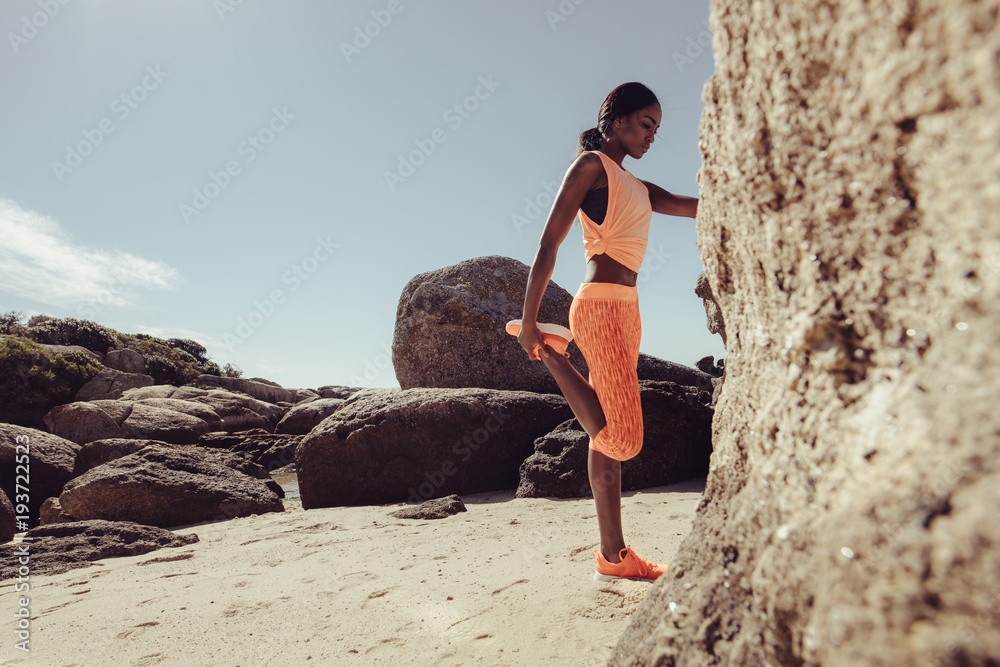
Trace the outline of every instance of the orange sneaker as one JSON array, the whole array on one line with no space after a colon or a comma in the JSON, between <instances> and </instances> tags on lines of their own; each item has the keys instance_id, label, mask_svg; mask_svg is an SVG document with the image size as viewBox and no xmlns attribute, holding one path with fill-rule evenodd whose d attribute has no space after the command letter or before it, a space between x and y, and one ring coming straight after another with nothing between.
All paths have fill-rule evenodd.
<instances>
[{"instance_id":1,"label":"orange sneaker","mask_svg":"<svg viewBox=\"0 0 1000 667\"><path fill-rule=\"evenodd\" d=\"M600 552L596 550L591 551L597 558L596 570L594 574L594 581L610 581L623 578L637 581L652 582L667 571L669 565L663 565L652 563L636 555L629 545L619 552L621 563L609 563Z\"/></svg>"},{"instance_id":2,"label":"orange sneaker","mask_svg":"<svg viewBox=\"0 0 1000 667\"><path fill-rule=\"evenodd\" d=\"M549 323L536 323L542 334L542 338L544 343L566 358L571 357L567 351L568 343L573 340L573 335L570 329L557 324ZM506 332L514 336L518 336L520 332L522 323L522 319L516 319L508 322L505 327ZM540 358L536 352L536 359ZM536 346L534 352L540 347Z\"/></svg>"}]
</instances>

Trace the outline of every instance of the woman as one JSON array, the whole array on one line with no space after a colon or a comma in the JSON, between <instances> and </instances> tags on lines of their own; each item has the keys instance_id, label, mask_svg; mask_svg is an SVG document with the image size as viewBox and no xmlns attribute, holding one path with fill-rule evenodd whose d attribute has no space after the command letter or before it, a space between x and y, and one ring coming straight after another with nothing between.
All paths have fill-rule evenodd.
<instances>
[{"instance_id":1,"label":"woman","mask_svg":"<svg viewBox=\"0 0 1000 667\"><path fill-rule=\"evenodd\" d=\"M634 457L642 447L643 431L637 369L641 332L636 279L646 248L651 212L695 218L698 199L674 195L649 182L639 180L621 166L626 155L639 160L653 142L662 114L656 95L640 82L629 82L615 88L601 105L598 126L580 134L576 157L566 173L546 223L528 279L518 341L533 360L540 357L557 382L582 427L590 435L588 469L600 531L600 552L596 551L596 581L626 578L653 581L668 569L638 557L624 542L621 518L621 461ZM571 332L589 367L588 381L566 359L544 343L536 318L540 301L554 269L558 249L579 210L583 231L586 267L585 278L570 306L569 321Z\"/></svg>"}]
</instances>

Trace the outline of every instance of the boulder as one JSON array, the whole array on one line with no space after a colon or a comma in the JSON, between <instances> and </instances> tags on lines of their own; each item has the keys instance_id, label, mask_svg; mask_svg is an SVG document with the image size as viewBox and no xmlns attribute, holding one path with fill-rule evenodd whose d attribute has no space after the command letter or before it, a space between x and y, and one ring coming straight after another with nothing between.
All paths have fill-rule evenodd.
<instances>
[{"instance_id":1,"label":"boulder","mask_svg":"<svg viewBox=\"0 0 1000 667\"><path fill-rule=\"evenodd\" d=\"M149 445L170 446L166 442L148 439L109 438L89 442L81 446L76 456L72 477L79 477L91 469L107 462L135 452Z\"/></svg>"},{"instance_id":2,"label":"boulder","mask_svg":"<svg viewBox=\"0 0 1000 667\"><path fill-rule=\"evenodd\" d=\"M59 503L58 497L48 497L42 504L39 511L39 525L48 525L75 521L75 519L62 511L61 505Z\"/></svg>"},{"instance_id":3,"label":"boulder","mask_svg":"<svg viewBox=\"0 0 1000 667\"><path fill-rule=\"evenodd\" d=\"M1000 348L996 341L1000 325L1000 186L1000 81L998 3L969 0L783 2L776 0L712 0L711 21L716 67L703 89L697 237L704 270L726 326L725 382L713 419L714 450L702 500L665 576L650 587L611 654L610 665L991 665L1000 657L1000 523L996 517L1000 501Z\"/></svg>"},{"instance_id":4,"label":"boulder","mask_svg":"<svg viewBox=\"0 0 1000 667\"><path fill-rule=\"evenodd\" d=\"M68 404L56 406L44 416L43 421L52 434L79 444L83 444L97 439L121 437L121 429L118 422L104 410L100 407L88 402L76 402Z\"/></svg>"},{"instance_id":5,"label":"boulder","mask_svg":"<svg viewBox=\"0 0 1000 667\"><path fill-rule=\"evenodd\" d=\"M712 376L701 370L641 353L640 352L637 367L637 373L639 380L668 381L678 385L693 387L709 392L713 390Z\"/></svg>"},{"instance_id":6,"label":"boulder","mask_svg":"<svg viewBox=\"0 0 1000 667\"><path fill-rule=\"evenodd\" d=\"M108 439L88 443L82 446L76 460L73 477L77 477L98 466L149 447L171 448L197 458L226 466L254 478L262 480L280 498L284 498L284 490L273 480L264 467L252 461L247 453L207 449L199 445L177 445L155 440L129 439Z\"/></svg>"},{"instance_id":7,"label":"boulder","mask_svg":"<svg viewBox=\"0 0 1000 667\"><path fill-rule=\"evenodd\" d=\"M87 401L97 399L111 399L120 398L125 390L153 385L155 379L151 376L135 373L128 373L110 368L106 368L89 380L77 393L75 399L77 401Z\"/></svg>"},{"instance_id":8,"label":"boulder","mask_svg":"<svg viewBox=\"0 0 1000 667\"><path fill-rule=\"evenodd\" d=\"M337 385L328 385L317 388L321 398L335 398L346 399L352 394L362 389L361 387L352 387Z\"/></svg>"},{"instance_id":9,"label":"boulder","mask_svg":"<svg viewBox=\"0 0 1000 667\"><path fill-rule=\"evenodd\" d=\"M170 385L154 385L143 387L124 390L120 399L132 401L150 398L171 398L177 392L177 387ZM207 393L206 389L201 392Z\"/></svg>"},{"instance_id":10,"label":"boulder","mask_svg":"<svg viewBox=\"0 0 1000 667\"><path fill-rule=\"evenodd\" d=\"M213 410L222 420L223 431L231 432L260 428L272 432L284 414L284 409L273 404L253 398L247 395L218 390L214 390L204 395L196 396L190 399L210 406Z\"/></svg>"},{"instance_id":11,"label":"boulder","mask_svg":"<svg viewBox=\"0 0 1000 667\"><path fill-rule=\"evenodd\" d=\"M188 415L204 421L208 426L210 431L222 430L223 422L219 415L209 406L201 402L190 400L182 400L174 398L145 398L134 401L135 404L141 404L173 411Z\"/></svg>"},{"instance_id":12,"label":"boulder","mask_svg":"<svg viewBox=\"0 0 1000 667\"><path fill-rule=\"evenodd\" d=\"M344 399L332 398L320 398L299 403L289 410L275 428L275 433L294 434L304 435L308 433L318 424L333 413L344 403Z\"/></svg>"},{"instance_id":13,"label":"boulder","mask_svg":"<svg viewBox=\"0 0 1000 667\"><path fill-rule=\"evenodd\" d=\"M542 362L530 360L515 338L504 330L508 320L521 319L529 267L516 259L492 255L470 259L439 269L417 275L406 284L398 301L392 347L392 360L397 380L403 390L415 387L472 387L552 393L559 393L558 385ZM550 280L541 302L537 320L568 326L568 313L573 296ZM574 367L587 378L586 363L575 343L571 342L567 351Z\"/></svg>"},{"instance_id":14,"label":"boulder","mask_svg":"<svg viewBox=\"0 0 1000 667\"><path fill-rule=\"evenodd\" d=\"M127 349L116 349L108 352L105 358L104 363L108 368L118 370L130 374L143 374L145 371L146 360L144 356L135 350Z\"/></svg>"},{"instance_id":15,"label":"boulder","mask_svg":"<svg viewBox=\"0 0 1000 667\"><path fill-rule=\"evenodd\" d=\"M25 544L30 544L31 576L59 574L76 568L89 567L95 561L107 558L140 555L165 547L177 547L189 545L199 541L197 535L192 533L179 535L161 528L124 521L87 520L35 527L27 532ZM0 545L0 580L11 580L18 576L18 554L23 545L17 542Z\"/></svg>"},{"instance_id":16,"label":"boulder","mask_svg":"<svg viewBox=\"0 0 1000 667\"><path fill-rule=\"evenodd\" d=\"M407 507L391 512L390 516L403 519L409 519L428 520L445 518L468 510L458 494L453 494L445 497L428 500L418 505Z\"/></svg>"},{"instance_id":17,"label":"boulder","mask_svg":"<svg viewBox=\"0 0 1000 667\"><path fill-rule=\"evenodd\" d=\"M24 473L24 469L17 470L19 465L28 465L28 492L27 505L30 525L37 523L39 509L45 498L58 495L66 482L72 478L75 458L80 448L76 443L49 433L25 427L0 423L0 487L15 506L21 504L16 495L25 491L16 489L17 482L25 484L24 479L18 480L17 475ZM25 450L27 450L27 464L23 463Z\"/></svg>"},{"instance_id":18,"label":"boulder","mask_svg":"<svg viewBox=\"0 0 1000 667\"><path fill-rule=\"evenodd\" d=\"M185 444L196 443L199 437L210 431L210 425L200 418L173 410L137 402L132 404L132 410L121 426L121 437L133 439L155 439L177 444ZM162 401L171 399L144 399Z\"/></svg>"},{"instance_id":19,"label":"boulder","mask_svg":"<svg viewBox=\"0 0 1000 667\"><path fill-rule=\"evenodd\" d=\"M218 387L228 392L245 394L259 400L274 404L280 401L295 403L298 399L297 390L288 390L275 383L259 378L247 379L218 376L203 374L198 377L196 382L201 385Z\"/></svg>"},{"instance_id":20,"label":"boulder","mask_svg":"<svg viewBox=\"0 0 1000 667\"><path fill-rule=\"evenodd\" d=\"M503 390L414 388L400 391L373 392L349 401L305 436L294 454L303 508L410 502L456 493L472 493L517 488L519 464L532 452L534 439L573 415L562 396Z\"/></svg>"},{"instance_id":21,"label":"boulder","mask_svg":"<svg viewBox=\"0 0 1000 667\"><path fill-rule=\"evenodd\" d=\"M58 498L63 511L80 520L100 518L117 521L127 521L163 527L176 526L284 510L281 500L264 482L234 470L225 465L208 461L204 456L174 448L148 446L138 451L105 463L68 482Z\"/></svg>"},{"instance_id":22,"label":"boulder","mask_svg":"<svg viewBox=\"0 0 1000 667\"><path fill-rule=\"evenodd\" d=\"M712 451L711 436L712 411L709 406L711 394L706 391L665 382L642 380L640 386L644 432L643 447L636 456L622 463L622 490L627 491L670 484L706 476ZM574 417L559 425L555 430L535 440L535 452L522 463L516 497L582 497L591 495L588 473L589 437Z\"/></svg>"}]
</instances>

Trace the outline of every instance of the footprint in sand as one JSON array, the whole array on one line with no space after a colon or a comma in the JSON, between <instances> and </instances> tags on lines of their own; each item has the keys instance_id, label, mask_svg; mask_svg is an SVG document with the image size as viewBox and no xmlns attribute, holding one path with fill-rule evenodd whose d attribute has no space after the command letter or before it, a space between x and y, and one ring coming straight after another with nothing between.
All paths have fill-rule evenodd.
<instances>
[{"instance_id":1,"label":"footprint in sand","mask_svg":"<svg viewBox=\"0 0 1000 667\"><path fill-rule=\"evenodd\" d=\"M345 593L360 586L377 580L378 576L373 573L366 571L343 572L336 570L321 577L314 583L311 595L314 602L320 603L328 601L337 596Z\"/></svg>"}]
</instances>

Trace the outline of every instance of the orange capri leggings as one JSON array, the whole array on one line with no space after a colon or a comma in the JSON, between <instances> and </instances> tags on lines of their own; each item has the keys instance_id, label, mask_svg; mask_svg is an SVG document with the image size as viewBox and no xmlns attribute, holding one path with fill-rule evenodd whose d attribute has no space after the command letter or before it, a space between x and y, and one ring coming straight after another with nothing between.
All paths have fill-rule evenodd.
<instances>
[{"instance_id":1,"label":"orange capri leggings","mask_svg":"<svg viewBox=\"0 0 1000 667\"><path fill-rule=\"evenodd\" d=\"M589 367L588 381L594 388L605 415L606 425L589 443L589 447L619 461L630 459L640 452L643 440L643 426L637 370L641 328L637 289L633 286L601 282L583 282L573 300L569 312L570 330Z\"/></svg>"}]
</instances>

